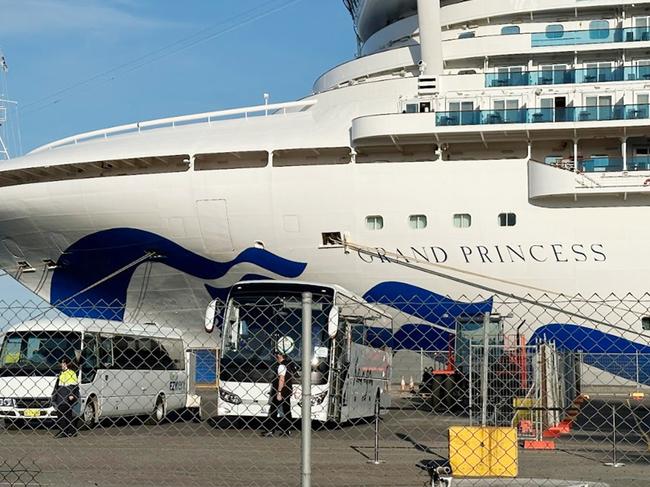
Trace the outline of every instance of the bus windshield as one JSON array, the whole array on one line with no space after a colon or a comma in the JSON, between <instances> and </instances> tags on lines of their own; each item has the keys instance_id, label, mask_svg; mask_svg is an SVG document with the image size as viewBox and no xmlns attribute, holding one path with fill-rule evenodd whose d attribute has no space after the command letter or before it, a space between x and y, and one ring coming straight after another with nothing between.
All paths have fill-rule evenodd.
<instances>
[{"instance_id":1,"label":"bus windshield","mask_svg":"<svg viewBox=\"0 0 650 487\"><path fill-rule=\"evenodd\" d=\"M255 293L245 293L233 294L228 302L227 321L224 327L221 371L223 380L259 382L270 382L273 376L273 366L275 362L273 352L277 350L285 354L295 363L300 363L302 351L302 300L301 293L293 290L283 292L278 290L267 294ZM327 321L332 305L332 296L314 294L312 306L312 344L315 349L328 347Z\"/></svg>"},{"instance_id":2,"label":"bus windshield","mask_svg":"<svg viewBox=\"0 0 650 487\"><path fill-rule=\"evenodd\" d=\"M81 334L76 332L40 331L38 332L21 332L9 333L5 336L0 354L0 376L35 376L56 375L59 371L59 365L62 358L67 357L74 362L81 348Z\"/></svg>"}]
</instances>

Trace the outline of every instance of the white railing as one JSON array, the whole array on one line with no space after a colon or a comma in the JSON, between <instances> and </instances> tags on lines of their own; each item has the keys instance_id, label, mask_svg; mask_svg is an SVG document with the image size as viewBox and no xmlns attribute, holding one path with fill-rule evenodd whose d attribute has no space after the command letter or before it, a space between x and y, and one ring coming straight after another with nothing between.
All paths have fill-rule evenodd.
<instances>
[{"instance_id":1,"label":"white railing","mask_svg":"<svg viewBox=\"0 0 650 487\"><path fill-rule=\"evenodd\" d=\"M144 129L159 128L165 126L174 127L178 125L186 125L192 123L210 123L218 119L238 117L247 118L251 116L268 116L282 114L286 114L288 110L309 108L317 103L317 99L310 99L301 101L273 104L267 104L248 107L201 113L133 123L84 133L64 138L35 149L30 153L36 153L62 146L76 144L91 139L102 138L106 139L112 135L140 132Z\"/></svg>"}]
</instances>

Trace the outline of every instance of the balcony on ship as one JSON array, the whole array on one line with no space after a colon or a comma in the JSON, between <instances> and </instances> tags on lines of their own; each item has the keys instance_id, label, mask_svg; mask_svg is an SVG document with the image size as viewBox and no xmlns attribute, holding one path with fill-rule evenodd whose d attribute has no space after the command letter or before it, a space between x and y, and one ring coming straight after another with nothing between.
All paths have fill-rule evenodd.
<instances>
[{"instance_id":1,"label":"balcony on ship","mask_svg":"<svg viewBox=\"0 0 650 487\"><path fill-rule=\"evenodd\" d=\"M615 18L590 20L586 19L560 22L531 24L515 21L515 25L509 24L486 25L451 29L443 33L443 50L448 60L459 60L475 58L492 58L500 56L514 56L527 52L541 55L571 52L588 52L628 50L647 48L650 43L650 21L646 15L625 19ZM586 29L581 27L586 23L590 27Z\"/></svg>"},{"instance_id":2,"label":"balcony on ship","mask_svg":"<svg viewBox=\"0 0 650 487\"><path fill-rule=\"evenodd\" d=\"M596 158L591 161L585 161L584 165L593 164L591 168L612 168L616 166L617 171L606 170L598 171L570 172L551 164L539 162L531 159L528 163L528 195L531 202L535 204L546 205L567 205L582 204L596 206L606 205L615 200L619 205L623 202L632 205L647 204L650 197L650 172L646 169L633 172L621 171L620 160L615 159L606 162L606 158ZM601 166L602 163L615 164L608 166Z\"/></svg>"},{"instance_id":3,"label":"balcony on ship","mask_svg":"<svg viewBox=\"0 0 650 487\"><path fill-rule=\"evenodd\" d=\"M436 111L433 98L425 104L422 98L403 101L403 113L371 115L354 119L352 125L352 143L355 148L366 147L394 146L398 151L410 144L432 144L457 148L446 153L447 160L469 157L473 160L506 158L535 159L544 161L548 166L568 172L587 174L638 173L650 171L650 103L624 104L608 96L584 97L589 104L582 106L552 106L557 100L550 98L548 106L531 108L519 107L516 100L493 99L487 102L489 109L473 108L473 101L438 101L439 105L455 108L447 111ZM497 155L509 144L519 145L513 152L503 152L503 156ZM467 149L474 144L484 149Z\"/></svg>"},{"instance_id":4,"label":"balcony on ship","mask_svg":"<svg viewBox=\"0 0 650 487\"><path fill-rule=\"evenodd\" d=\"M570 122L574 123L585 122L636 120L650 119L650 104L633 104L629 105L600 105L553 107L519 108L489 109L483 109L451 111L436 111L435 125L440 127L453 126L497 125L508 124L537 124L563 122Z\"/></svg>"},{"instance_id":5,"label":"balcony on ship","mask_svg":"<svg viewBox=\"0 0 650 487\"><path fill-rule=\"evenodd\" d=\"M560 69L556 66L550 66L546 69L532 70L525 70L521 68L497 68L497 72L485 73L485 87L543 86L548 85L577 84L632 81L650 81L650 64L642 64L611 67L596 64L592 67L580 68L564 68Z\"/></svg>"},{"instance_id":6,"label":"balcony on ship","mask_svg":"<svg viewBox=\"0 0 650 487\"><path fill-rule=\"evenodd\" d=\"M531 44L533 48L541 47L570 46L575 46L589 44L614 43L646 41L650 41L650 27L645 26L639 27L622 27L610 28L607 21L592 21L593 27L586 30L564 30L561 24L550 24L544 32L531 33Z\"/></svg>"}]
</instances>

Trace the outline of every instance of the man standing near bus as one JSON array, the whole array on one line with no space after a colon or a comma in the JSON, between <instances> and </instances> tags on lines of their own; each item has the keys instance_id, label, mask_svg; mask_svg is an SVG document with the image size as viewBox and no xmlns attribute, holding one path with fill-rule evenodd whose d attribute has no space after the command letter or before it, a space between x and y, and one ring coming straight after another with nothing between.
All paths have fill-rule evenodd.
<instances>
[{"instance_id":1,"label":"man standing near bus","mask_svg":"<svg viewBox=\"0 0 650 487\"><path fill-rule=\"evenodd\" d=\"M56 434L56 438L76 436L77 432L75 408L78 404L80 394L77 374L71 367L71 361L65 356L61 361L61 373L59 374L53 397L53 404L57 411L57 426L60 431Z\"/></svg>"},{"instance_id":2,"label":"man standing near bus","mask_svg":"<svg viewBox=\"0 0 650 487\"><path fill-rule=\"evenodd\" d=\"M290 436L291 432L291 412L290 399L292 391L293 377L293 367L283 353L276 351L275 356L278 365L276 375L271 385L269 405L269 410L265 425L266 432L264 436L273 436L276 432L280 435Z\"/></svg>"}]
</instances>

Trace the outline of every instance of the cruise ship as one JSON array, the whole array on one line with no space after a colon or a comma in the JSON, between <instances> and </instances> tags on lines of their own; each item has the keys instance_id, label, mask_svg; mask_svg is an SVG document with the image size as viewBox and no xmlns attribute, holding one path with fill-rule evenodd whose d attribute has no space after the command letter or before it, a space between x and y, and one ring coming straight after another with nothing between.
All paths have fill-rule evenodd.
<instances>
[{"instance_id":1,"label":"cruise ship","mask_svg":"<svg viewBox=\"0 0 650 487\"><path fill-rule=\"evenodd\" d=\"M340 284L372 301L423 299L436 295L462 301L482 293L471 286L392 265L359 252L346 253L330 239L337 234L361 245L445 266L506 292L529 294L532 288L572 296L647 295L649 266L643 257L650 235L650 147L650 1L628 0L346 0L358 41L358 56L329 70L316 80L309 96L293 101L146 121L79 134L46 145L0 166L0 266L68 315L98 317L108 305L115 319L129 320L154 315L169 325L184 327L202 326L202 313L211 298L225 296L232 284L243 279L297 279ZM644 330L650 327L650 317L639 314L618 337L637 351L650 351ZM604 330L585 330L602 349ZM561 335L563 324L549 323Z\"/></svg>"}]
</instances>

